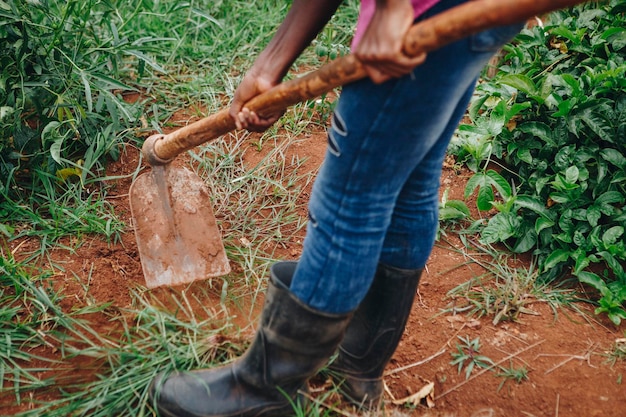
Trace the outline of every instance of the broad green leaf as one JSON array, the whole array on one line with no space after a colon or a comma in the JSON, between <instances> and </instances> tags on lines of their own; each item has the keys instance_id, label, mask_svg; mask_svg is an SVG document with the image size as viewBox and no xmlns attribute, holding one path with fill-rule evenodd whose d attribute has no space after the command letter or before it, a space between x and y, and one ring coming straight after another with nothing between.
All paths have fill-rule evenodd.
<instances>
[{"instance_id":1,"label":"broad green leaf","mask_svg":"<svg viewBox=\"0 0 626 417\"><path fill-rule=\"evenodd\" d=\"M486 244L491 243L502 242L515 235L517 229L520 223L520 219L513 213L498 213L490 219L482 232L480 241Z\"/></svg>"},{"instance_id":2,"label":"broad green leaf","mask_svg":"<svg viewBox=\"0 0 626 417\"><path fill-rule=\"evenodd\" d=\"M575 97L579 97L582 95L582 91L580 81L570 74L563 74L561 75L560 76L561 80L568 86L570 87L572 91L571 95Z\"/></svg>"},{"instance_id":3,"label":"broad green leaf","mask_svg":"<svg viewBox=\"0 0 626 417\"><path fill-rule=\"evenodd\" d=\"M608 191L600 195L595 201L599 204L606 204L623 203L625 199L624 195L621 193L617 191Z\"/></svg>"},{"instance_id":4,"label":"broad green leaf","mask_svg":"<svg viewBox=\"0 0 626 417\"><path fill-rule=\"evenodd\" d=\"M466 185L465 189L464 196L466 199L471 196L475 189L480 186L484 184L484 176L482 173L478 173L473 175L469 179Z\"/></svg>"},{"instance_id":5,"label":"broad green leaf","mask_svg":"<svg viewBox=\"0 0 626 417\"><path fill-rule=\"evenodd\" d=\"M552 227L555 223L553 221L543 217L538 217L535 223L535 231L538 235L542 230Z\"/></svg>"},{"instance_id":6,"label":"broad green leaf","mask_svg":"<svg viewBox=\"0 0 626 417\"><path fill-rule=\"evenodd\" d=\"M568 260L570 257L571 252L565 249L556 249L547 257L545 261L543 266L546 271Z\"/></svg>"},{"instance_id":7,"label":"broad green leaf","mask_svg":"<svg viewBox=\"0 0 626 417\"><path fill-rule=\"evenodd\" d=\"M536 96L538 93L537 87L531 78L522 74L508 74L500 78L499 82L503 84L508 85L514 88L531 96Z\"/></svg>"},{"instance_id":8,"label":"broad green leaf","mask_svg":"<svg viewBox=\"0 0 626 417\"><path fill-rule=\"evenodd\" d=\"M524 103L515 103L508 108L505 113L505 120L508 121L512 119L515 116L521 113L522 111L532 107L531 103L527 102L522 102Z\"/></svg>"},{"instance_id":9,"label":"broad green leaf","mask_svg":"<svg viewBox=\"0 0 626 417\"><path fill-rule=\"evenodd\" d=\"M541 201L537 198L524 195L521 195L516 197L516 206L521 208L525 208L530 210L535 213L541 215L542 217L549 218L554 216L550 212Z\"/></svg>"},{"instance_id":10,"label":"broad green leaf","mask_svg":"<svg viewBox=\"0 0 626 417\"><path fill-rule=\"evenodd\" d=\"M621 170L619 171L614 173L614 174L611 178L611 183L616 184L622 184L626 183L626 171Z\"/></svg>"},{"instance_id":11,"label":"broad green leaf","mask_svg":"<svg viewBox=\"0 0 626 417\"><path fill-rule=\"evenodd\" d=\"M589 285L601 292L607 291L608 288L602 279L597 274L590 272L586 271L582 271L577 274L577 279L581 282Z\"/></svg>"},{"instance_id":12,"label":"broad green leaf","mask_svg":"<svg viewBox=\"0 0 626 417\"><path fill-rule=\"evenodd\" d=\"M515 243L512 248L512 251L516 253L524 253L529 251L535 247L537 243L537 236L531 229L529 231L523 234Z\"/></svg>"},{"instance_id":13,"label":"broad green leaf","mask_svg":"<svg viewBox=\"0 0 626 417\"><path fill-rule=\"evenodd\" d=\"M556 166L559 170L563 170L571 165L572 156L575 152L575 148L572 144L572 146L567 146L560 149L555 156L554 161Z\"/></svg>"},{"instance_id":14,"label":"broad green leaf","mask_svg":"<svg viewBox=\"0 0 626 417\"><path fill-rule=\"evenodd\" d=\"M597 163L597 178L596 180L599 184L605 178L609 170L609 167L607 163L603 160L598 160Z\"/></svg>"},{"instance_id":15,"label":"broad green leaf","mask_svg":"<svg viewBox=\"0 0 626 417\"><path fill-rule=\"evenodd\" d=\"M457 220L461 220L466 218L468 216L464 213L456 208L447 206L448 207L443 207L439 209L439 219L442 221Z\"/></svg>"},{"instance_id":16,"label":"broad green leaf","mask_svg":"<svg viewBox=\"0 0 626 417\"><path fill-rule=\"evenodd\" d=\"M571 244L573 240L572 238L572 234L568 232L564 232L556 235L553 235L554 239L555 239L563 243L570 244Z\"/></svg>"},{"instance_id":17,"label":"broad green leaf","mask_svg":"<svg viewBox=\"0 0 626 417\"><path fill-rule=\"evenodd\" d=\"M560 191L564 191L573 190L579 187L579 185L575 183L568 181L566 177L561 174L556 174L554 181L550 184L552 184L554 188Z\"/></svg>"},{"instance_id":18,"label":"broad green leaf","mask_svg":"<svg viewBox=\"0 0 626 417\"><path fill-rule=\"evenodd\" d=\"M499 173L494 170L488 170L486 173L488 180L489 178L489 183L495 187L497 191L501 194L504 199L509 199L512 195L512 190L510 185L505 178L502 177Z\"/></svg>"},{"instance_id":19,"label":"broad green leaf","mask_svg":"<svg viewBox=\"0 0 626 417\"><path fill-rule=\"evenodd\" d=\"M613 244L623 235L624 231L624 227L620 226L614 226L610 228L602 235L602 240L605 245L609 245Z\"/></svg>"},{"instance_id":20,"label":"broad green leaf","mask_svg":"<svg viewBox=\"0 0 626 417\"><path fill-rule=\"evenodd\" d=\"M566 171L565 179L569 184L573 184L577 182L579 177L579 169L575 166L570 166Z\"/></svg>"},{"instance_id":21,"label":"broad green leaf","mask_svg":"<svg viewBox=\"0 0 626 417\"><path fill-rule=\"evenodd\" d=\"M535 186L535 191L537 195L541 195L543 190L548 183L550 182L550 178L546 176L537 179Z\"/></svg>"},{"instance_id":22,"label":"broad green leaf","mask_svg":"<svg viewBox=\"0 0 626 417\"><path fill-rule=\"evenodd\" d=\"M577 22L577 26L582 27L595 28L596 24L595 21L599 18L605 16L607 12L599 8L591 8L593 9L588 9L581 12L578 17Z\"/></svg>"},{"instance_id":23,"label":"broad green leaf","mask_svg":"<svg viewBox=\"0 0 626 417\"><path fill-rule=\"evenodd\" d=\"M489 211L492 207L492 203L495 197L492 188L489 186L484 186L479 189L477 197L477 206L479 210L484 211Z\"/></svg>"},{"instance_id":24,"label":"broad green leaf","mask_svg":"<svg viewBox=\"0 0 626 417\"><path fill-rule=\"evenodd\" d=\"M523 132L532 135L541 139L545 142L551 145L555 144L552 138L552 130L549 125L542 122L536 121L526 122L518 126L518 129Z\"/></svg>"},{"instance_id":25,"label":"broad green leaf","mask_svg":"<svg viewBox=\"0 0 626 417\"><path fill-rule=\"evenodd\" d=\"M600 256L606 261L610 269L618 276L622 275L623 273L623 268L620 262L613 254L608 251L601 251L597 253Z\"/></svg>"},{"instance_id":26,"label":"broad green leaf","mask_svg":"<svg viewBox=\"0 0 626 417\"><path fill-rule=\"evenodd\" d=\"M626 29L619 27L614 27L604 31L601 37L612 45L615 51L617 51L626 46Z\"/></svg>"},{"instance_id":27,"label":"broad green leaf","mask_svg":"<svg viewBox=\"0 0 626 417\"><path fill-rule=\"evenodd\" d=\"M606 161L610 163L619 168L624 169L626 168L626 157L620 152L615 149L609 148L605 148L600 151L600 156Z\"/></svg>"},{"instance_id":28,"label":"broad green leaf","mask_svg":"<svg viewBox=\"0 0 626 417\"><path fill-rule=\"evenodd\" d=\"M52 142L49 147L50 155L55 162L60 165L62 164L62 158L61 154L63 143L65 139L66 135L64 135L59 132L59 128L61 127L61 123L56 121L52 121L47 124L42 131L41 135L44 146L48 143Z\"/></svg>"},{"instance_id":29,"label":"broad green leaf","mask_svg":"<svg viewBox=\"0 0 626 417\"><path fill-rule=\"evenodd\" d=\"M557 118L567 116L569 115L577 101L574 97L571 99L565 100L559 103L558 104L558 111L552 114L553 117ZM570 120L573 121L573 118Z\"/></svg>"},{"instance_id":30,"label":"broad green leaf","mask_svg":"<svg viewBox=\"0 0 626 417\"><path fill-rule=\"evenodd\" d=\"M621 306L616 306L615 308L610 311L607 315L612 322L617 326L621 326L621 321L622 319L626 319L626 311L623 310Z\"/></svg>"},{"instance_id":31,"label":"broad green leaf","mask_svg":"<svg viewBox=\"0 0 626 417\"><path fill-rule=\"evenodd\" d=\"M577 251L575 257L574 255L575 263L573 270L574 275L578 275L579 274L592 263L590 259L584 251L580 251L580 252Z\"/></svg>"},{"instance_id":32,"label":"broad green leaf","mask_svg":"<svg viewBox=\"0 0 626 417\"><path fill-rule=\"evenodd\" d=\"M520 148L517 152L517 157L522 161L529 165L533 164L533 158L530 149L526 148Z\"/></svg>"},{"instance_id":33,"label":"broad green leaf","mask_svg":"<svg viewBox=\"0 0 626 417\"><path fill-rule=\"evenodd\" d=\"M563 204L570 202L570 197L566 193L558 192L554 192L556 193L551 193L550 196L551 200L556 203Z\"/></svg>"},{"instance_id":34,"label":"broad green leaf","mask_svg":"<svg viewBox=\"0 0 626 417\"><path fill-rule=\"evenodd\" d=\"M581 231L577 230L574 233L572 240L575 245L579 247L584 246L586 242L586 241L585 237Z\"/></svg>"},{"instance_id":35,"label":"broad green leaf","mask_svg":"<svg viewBox=\"0 0 626 417\"><path fill-rule=\"evenodd\" d=\"M609 120L608 120L597 112L593 111L592 109L588 109L580 115L580 119L601 139L612 137L614 133L613 127Z\"/></svg>"},{"instance_id":36,"label":"broad green leaf","mask_svg":"<svg viewBox=\"0 0 626 417\"><path fill-rule=\"evenodd\" d=\"M55 162L61 166L62 162L61 154L63 142L63 138L59 138L53 142L49 149L50 153L50 155Z\"/></svg>"},{"instance_id":37,"label":"broad green leaf","mask_svg":"<svg viewBox=\"0 0 626 417\"><path fill-rule=\"evenodd\" d=\"M597 226L598 222L601 217L601 212L598 206L594 205L592 205L587 209L586 216L587 220L592 227L593 227Z\"/></svg>"},{"instance_id":38,"label":"broad green leaf","mask_svg":"<svg viewBox=\"0 0 626 417\"><path fill-rule=\"evenodd\" d=\"M566 39L572 42L577 44L580 43L579 37L571 30L564 26L557 26L551 30L551 33L558 36Z\"/></svg>"},{"instance_id":39,"label":"broad green leaf","mask_svg":"<svg viewBox=\"0 0 626 417\"><path fill-rule=\"evenodd\" d=\"M446 207L451 207L461 212L467 216L470 216L470 211L465 202L458 200L450 200L446 203Z\"/></svg>"},{"instance_id":40,"label":"broad green leaf","mask_svg":"<svg viewBox=\"0 0 626 417\"><path fill-rule=\"evenodd\" d=\"M487 94L484 94L474 101L471 104L468 111L469 116L472 121L475 121L483 105L491 96Z\"/></svg>"}]
</instances>

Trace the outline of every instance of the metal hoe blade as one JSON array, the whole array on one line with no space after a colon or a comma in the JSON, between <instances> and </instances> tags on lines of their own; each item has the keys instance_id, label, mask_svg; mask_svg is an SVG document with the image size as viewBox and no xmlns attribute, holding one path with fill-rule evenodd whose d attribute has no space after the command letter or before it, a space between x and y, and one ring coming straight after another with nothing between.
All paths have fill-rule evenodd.
<instances>
[{"instance_id":1,"label":"metal hoe blade","mask_svg":"<svg viewBox=\"0 0 626 417\"><path fill-rule=\"evenodd\" d=\"M141 175L134 181L130 189L130 204L141 262L147 286L151 288L183 284L227 274L231 271L212 208L208 192L202 180L188 169L167 166L153 167L152 171Z\"/></svg>"}]
</instances>

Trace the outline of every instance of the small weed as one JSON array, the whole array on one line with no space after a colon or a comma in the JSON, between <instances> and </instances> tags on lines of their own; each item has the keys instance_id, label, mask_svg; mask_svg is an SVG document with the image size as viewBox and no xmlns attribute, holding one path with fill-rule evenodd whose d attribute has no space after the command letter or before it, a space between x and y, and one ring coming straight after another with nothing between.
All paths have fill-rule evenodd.
<instances>
[{"instance_id":1,"label":"small weed","mask_svg":"<svg viewBox=\"0 0 626 417\"><path fill-rule=\"evenodd\" d=\"M626 362L626 337L624 338L620 338L615 341L611 349L606 353L607 357L607 362L614 366L617 362ZM621 375L620 378L621 381Z\"/></svg>"},{"instance_id":2,"label":"small weed","mask_svg":"<svg viewBox=\"0 0 626 417\"><path fill-rule=\"evenodd\" d=\"M472 247L477 250L472 253L463 252L464 256L483 268L486 272L449 291L447 296L454 300L454 311L462 310L480 316L494 316L492 321L494 325L504 321L518 321L521 314L538 315L535 311L530 308L533 303L547 303L556 316L559 307L566 306L570 307L579 313L584 314L573 304L577 300L574 290L559 288L556 284L550 285L541 280L537 270L532 262L528 267L514 267L510 265L516 262L510 255L476 243L471 243ZM466 304L458 306L458 299L465 300Z\"/></svg>"},{"instance_id":3,"label":"small weed","mask_svg":"<svg viewBox=\"0 0 626 417\"><path fill-rule=\"evenodd\" d=\"M465 366L465 373L466 379L469 379L472 370L476 367L485 369L494 365L494 362L489 358L480 354L481 345L480 344L480 338L478 337L472 340L469 339L469 335L465 337L457 336L461 343L457 343L456 346L457 352L451 353L453 360L449 364L458 366L458 374Z\"/></svg>"},{"instance_id":4,"label":"small weed","mask_svg":"<svg viewBox=\"0 0 626 417\"><path fill-rule=\"evenodd\" d=\"M458 200L450 200L448 197L449 189L445 189L439 207L439 220L446 222L452 222L452 223L471 219L471 213L464 201Z\"/></svg>"},{"instance_id":5,"label":"small weed","mask_svg":"<svg viewBox=\"0 0 626 417\"><path fill-rule=\"evenodd\" d=\"M449 189L445 189L443 193L441 201L439 205L439 225L437 233L437 240L439 240L443 234L444 237L447 229L453 229L453 230L464 222L471 220L471 214L465 202L460 200L452 200L448 199Z\"/></svg>"},{"instance_id":6,"label":"small weed","mask_svg":"<svg viewBox=\"0 0 626 417\"><path fill-rule=\"evenodd\" d=\"M498 391L500 391L506 383L508 381L512 381L518 384L520 384L524 381L528 380L528 369L524 366L517 368L511 363L509 367L500 367L496 375L498 377L504 378L503 379L498 388Z\"/></svg>"}]
</instances>

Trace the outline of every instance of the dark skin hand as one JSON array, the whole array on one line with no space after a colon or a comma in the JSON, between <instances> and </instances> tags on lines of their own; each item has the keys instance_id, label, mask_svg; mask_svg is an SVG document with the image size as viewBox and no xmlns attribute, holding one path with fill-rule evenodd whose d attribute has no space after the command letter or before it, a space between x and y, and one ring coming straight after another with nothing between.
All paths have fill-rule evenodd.
<instances>
[{"instance_id":1,"label":"dark skin hand","mask_svg":"<svg viewBox=\"0 0 626 417\"><path fill-rule=\"evenodd\" d=\"M259 56L236 90L229 112L235 122L238 129L244 128L251 131L264 131L280 118L284 112L260 116L246 108L244 104L254 97L280 83L292 64L301 53L311 42L336 11L342 0L294 0L292 5L285 19L268 45Z\"/></svg>"},{"instance_id":2,"label":"dark skin hand","mask_svg":"<svg viewBox=\"0 0 626 417\"><path fill-rule=\"evenodd\" d=\"M259 56L236 90L229 112L238 129L261 132L266 130L281 117L284 112L260 116L244 106L249 100L279 84L294 61L310 43L332 16L342 0L295 0L287 16L270 43ZM392 78L406 75L425 60L426 54L415 57L409 57L404 54L402 48L402 40L413 20L413 10L410 0L377 0L375 13L353 54L364 64L368 76L376 83L382 83Z\"/></svg>"},{"instance_id":3,"label":"dark skin hand","mask_svg":"<svg viewBox=\"0 0 626 417\"><path fill-rule=\"evenodd\" d=\"M376 10L361 40L354 51L354 55L363 63L368 74L374 83L382 83L392 78L400 77L409 73L417 66L423 64L427 54L422 54L416 57L409 57L403 53L403 42L404 36L413 23L413 8L409 0L376 0Z\"/></svg>"}]
</instances>

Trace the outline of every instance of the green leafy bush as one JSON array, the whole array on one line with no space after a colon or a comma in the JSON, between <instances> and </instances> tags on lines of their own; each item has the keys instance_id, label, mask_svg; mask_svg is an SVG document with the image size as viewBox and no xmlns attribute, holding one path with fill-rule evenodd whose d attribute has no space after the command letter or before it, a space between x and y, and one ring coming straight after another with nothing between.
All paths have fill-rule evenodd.
<instances>
[{"instance_id":1,"label":"green leafy bush","mask_svg":"<svg viewBox=\"0 0 626 417\"><path fill-rule=\"evenodd\" d=\"M124 33L117 26L115 3L96 0L75 1L33 0L0 0L0 179L0 195L7 199L25 200L37 192L46 177L61 182L69 177L78 177L82 182L97 175L106 157L117 158L122 133L137 122L140 109L123 101L121 92L134 89L113 78L130 70L126 56L142 57L141 44L132 44L122 37ZM141 60L136 72L141 73L146 60Z\"/></svg>"},{"instance_id":2,"label":"green leafy bush","mask_svg":"<svg viewBox=\"0 0 626 417\"><path fill-rule=\"evenodd\" d=\"M478 209L483 210L495 209L496 213L481 231L482 243L502 242L515 252L531 252L537 256L542 277L550 280L570 273L595 288L602 294L597 312L604 313L616 324L626 317L623 306L626 299L626 242L624 232L626 192L626 36L625 3L616 0L605 3L590 3L550 15L547 25L525 29L505 51L504 64L495 77L480 84L469 112L471 123L460 126L454 152L477 172L468 185L466 196L478 190ZM487 169L493 161L503 169Z\"/></svg>"}]
</instances>

